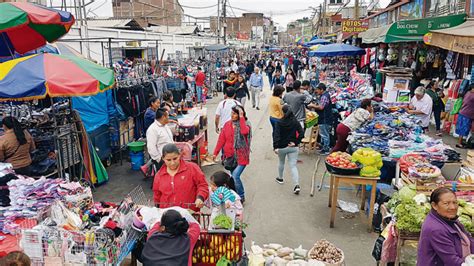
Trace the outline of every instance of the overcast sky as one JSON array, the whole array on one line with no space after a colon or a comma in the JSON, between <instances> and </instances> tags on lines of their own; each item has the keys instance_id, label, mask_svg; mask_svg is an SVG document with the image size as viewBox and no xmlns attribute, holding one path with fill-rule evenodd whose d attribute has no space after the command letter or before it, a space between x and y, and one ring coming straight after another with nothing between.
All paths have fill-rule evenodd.
<instances>
[{"instance_id":1,"label":"overcast sky","mask_svg":"<svg viewBox=\"0 0 474 266\"><path fill-rule=\"evenodd\" d=\"M285 27L290 22L303 17L311 17L312 11L310 7L317 7L325 0L227 0L228 6L228 16L239 16L243 13L248 12L256 12L263 13L267 16L271 16L278 26ZM197 17L202 17L217 16L217 11L217 0L178 0L183 6L185 14ZM108 17L112 17L112 0L97 0L89 6L89 11L88 16ZM373 0L379 2L380 7L385 7L391 0ZM366 4L372 1L372 0L365 0ZM364 0L359 2L364 5ZM168 2L173 0L164 0ZM56 2L59 0L53 0Z\"/></svg>"}]
</instances>

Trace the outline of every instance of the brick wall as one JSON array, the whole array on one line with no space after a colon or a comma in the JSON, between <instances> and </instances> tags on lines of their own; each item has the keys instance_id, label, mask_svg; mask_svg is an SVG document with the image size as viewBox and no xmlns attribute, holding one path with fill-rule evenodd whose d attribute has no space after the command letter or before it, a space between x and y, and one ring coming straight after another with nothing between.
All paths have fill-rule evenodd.
<instances>
[{"instance_id":1,"label":"brick wall","mask_svg":"<svg viewBox=\"0 0 474 266\"><path fill-rule=\"evenodd\" d=\"M129 18L131 16L141 24L145 24L149 23L158 25L181 26L184 13L177 0L172 1L170 0L141 0L138 2L133 2L133 12L131 12L132 4L129 0L113 0L113 7L114 17L125 17ZM141 2L150 4L151 5L142 4Z\"/></svg>"}]
</instances>

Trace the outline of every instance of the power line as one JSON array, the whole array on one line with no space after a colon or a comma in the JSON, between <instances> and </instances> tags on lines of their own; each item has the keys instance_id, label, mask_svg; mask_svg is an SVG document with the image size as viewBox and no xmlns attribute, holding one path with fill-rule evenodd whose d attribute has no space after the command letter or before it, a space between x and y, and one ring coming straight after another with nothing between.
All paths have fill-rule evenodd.
<instances>
[{"instance_id":1,"label":"power line","mask_svg":"<svg viewBox=\"0 0 474 266\"><path fill-rule=\"evenodd\" d=\"M198 7L186 6L181 4L181 7L185 8L194 9L205 9L217 7L217 4L209 6Z\"/></svg>"}]
</instances>

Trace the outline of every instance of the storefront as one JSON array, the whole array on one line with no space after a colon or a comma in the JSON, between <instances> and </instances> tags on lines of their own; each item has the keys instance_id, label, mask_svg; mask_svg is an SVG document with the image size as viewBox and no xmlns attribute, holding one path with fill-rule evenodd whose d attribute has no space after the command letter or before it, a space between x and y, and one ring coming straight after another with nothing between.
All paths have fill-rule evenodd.
<instances>
[{"instance_id":1,"label":"storefront","mask_svg":"<svg viewBox=\"0 0 474 266\"><path fill-rule=\"evenodd\" d=\"M362 39L362 43L367 44L389 43L404 42L416 42L423 41L423 36L430 31L435 30L441 30L457 26L463 23L466 18L466 14L457 14L459 15L454 15L431 18L428 18L412 20L399 21L386 26L376 28L372 28L358 35Z\"/></svg>"},{"instance_id":2,"label":"storefront","mask_svg":"<svg viewBox=\"0 0 474 266\"><path fill-rule=\"evenodd\" d=\"M451 51L469 55L474 55L474 32L471 30L474 26L474 20L469 20L457 26L448 29L438 30L431 30L426 36L426 43L430 45L439 47Z\"/></svg>"}]
</instances>

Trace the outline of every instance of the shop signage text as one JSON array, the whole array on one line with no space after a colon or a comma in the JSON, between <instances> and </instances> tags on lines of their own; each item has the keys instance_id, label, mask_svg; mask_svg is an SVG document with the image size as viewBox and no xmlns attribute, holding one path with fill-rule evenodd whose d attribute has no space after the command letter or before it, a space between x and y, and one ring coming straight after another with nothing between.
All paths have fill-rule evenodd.
<instances>
[{"instance_id":1,"label":"shop signage text","mask_svg":"<svg viewBox=\"0 0 474 266\"><path fill-rule=\"evenodd\" d=\"M350 34L363 32L367 30L369 26L369 24L367 20L353 20L345 19L343 20L342 21L342 30L343 34Z\"/></svg>"}]
</instances>

